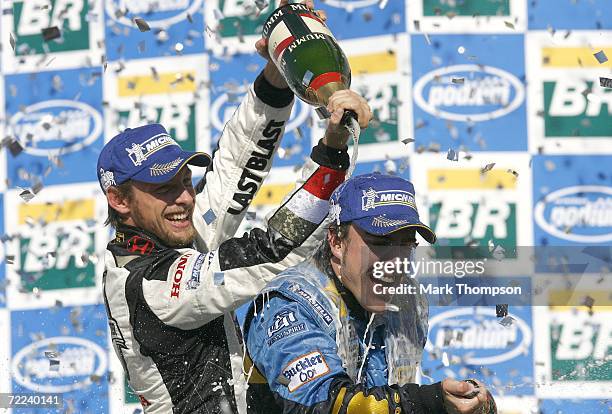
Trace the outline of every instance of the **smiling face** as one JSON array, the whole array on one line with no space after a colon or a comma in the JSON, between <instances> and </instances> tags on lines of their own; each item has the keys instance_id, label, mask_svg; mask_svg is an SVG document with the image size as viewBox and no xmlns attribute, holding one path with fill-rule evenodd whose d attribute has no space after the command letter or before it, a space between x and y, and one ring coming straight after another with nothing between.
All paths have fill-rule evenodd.
<instances>
[{"instance_id":1,"label":"smiling face","mask_svg":"<svg viewBox=\"0 0 612 414\"><path fill-rule=\"evenodd\" d=\"M352 224L348 227L348 233L345 238L340 239L331 235L328 240L332 251L332 267L345 287L349 290L359 302L363 308L370 312L384 312L391 297L387 295L376 293L375 284L386 286L397 286L398 275L388 274L382 279L373 276L376 263L381 262L394 261L398 259L410 258L411 253L416 245L414 230L406 229L395 232L385 236L377 236L369 234Z\"/></svg>"},{"instance_id":2,"label":"smiling face","mask_svg":"<svg viewBox=\"0 0 612 414\"><path fill-rule=\"evenodd\" d=\"M164 183L155 184L133 181L131 196L126 200L127 216L126 224L138 227L154 234L169 247L186 247L192 244L196 236L196 232L192 222L192 217L195 204L195 191L192 185L191 172L186 165L170 180Z\"/></svg>"}]
</instances>

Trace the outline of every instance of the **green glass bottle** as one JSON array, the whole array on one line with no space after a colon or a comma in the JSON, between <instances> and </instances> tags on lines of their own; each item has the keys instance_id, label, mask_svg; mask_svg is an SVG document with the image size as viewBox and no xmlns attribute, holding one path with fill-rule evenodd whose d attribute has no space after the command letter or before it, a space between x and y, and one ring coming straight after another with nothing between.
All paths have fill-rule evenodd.
<instances>
[{"instance_id":1,"label":"green glass bottle","mask_svg":"<svg viewBox=\"0 0 612 414\"><path fill-rule=\"evenodd\" d=\"M302 4L288 4L275 10L265 22L263 28L263 37L267 39L269 54L292 90L301 100L318 107L324 107L333 93L350 87L351 79L350 67L347 59L330 30L314 11ZM355 113L351 111L346 111L354 117Z\"/></svg>"}]
</instances>

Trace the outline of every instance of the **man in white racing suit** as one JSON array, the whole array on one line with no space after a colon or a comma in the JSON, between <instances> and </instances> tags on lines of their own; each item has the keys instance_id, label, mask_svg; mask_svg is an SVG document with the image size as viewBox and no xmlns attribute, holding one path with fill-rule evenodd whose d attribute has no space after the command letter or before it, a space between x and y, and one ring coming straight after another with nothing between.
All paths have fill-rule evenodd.
<instances>
[{"instance_id":1,"label":"man in white racing suit","mask_svg":"<svg viewBox=\"0 0 612 414\"><path fill-rule=\"evenodd\" d=\"M188 413L243 412L247 409L242 368L242 344L236 329L233 311L251 299L280 271L301 261L321 241L329 196L344 179L349 163L346 144L348 133L339 123L345 109L356 111L361 128L366 128L372 114L364 99L350 90L337 91L330 99L328 109L332 114L325 136L314 148L293 191L267 220L267 230L256 228L239 238L232 238L268 171L291 110L294 94L278 85L279 73L268 64L226 126L212 160L207 154L183 151L161 125L154 124L126 130L107 143L100 154L97 167L99 181L109 203L109 222L116 228L116 237L108 244L105 257L104 294L114 348L124 368L130 385L137 394L146 413ZM203 181L193 188L189 164L208 167Z\"/></svg>"}]
</instances>

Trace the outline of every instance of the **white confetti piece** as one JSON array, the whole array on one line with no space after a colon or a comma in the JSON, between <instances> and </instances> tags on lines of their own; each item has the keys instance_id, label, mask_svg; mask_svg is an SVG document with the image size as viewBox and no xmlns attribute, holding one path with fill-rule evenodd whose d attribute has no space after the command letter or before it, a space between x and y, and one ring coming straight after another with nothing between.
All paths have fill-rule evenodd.
<instances>
[{"instance_id":1,"label":"white confetti piece","mask_svg":"<svg viewBox=\"0 0 612 414\"><path fill-rule=\"evenodd\" d=\"M504 318L499 321L499 324L507 328L508 327L509 327L513 324L515 319L510 316L505 316Z\"/></svg>"}]
</instances>

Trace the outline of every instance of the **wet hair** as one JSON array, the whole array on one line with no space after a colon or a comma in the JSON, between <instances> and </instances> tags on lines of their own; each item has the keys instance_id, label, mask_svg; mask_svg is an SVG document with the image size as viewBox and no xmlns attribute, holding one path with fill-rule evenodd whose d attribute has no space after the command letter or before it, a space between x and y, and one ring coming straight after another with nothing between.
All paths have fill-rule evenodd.
<instances>
[{"instance_id":1,"label":"wet hair","mask_svg":"<svg viewBox=\"0 0 612 414\"><path fill-rule=\"evenodd\" d=\"M327 237L326 237L321 244L313 256L314 261L318 269L323 272L329 274L333 274L333 271L331 267L331 260L333 256ZM341 240L345 240L348 236L348 231L351 224L349 222L340 224L334 223L330 224L328 228L334 234Z\"/></svg>"},{"instance_id":2,"label":"wet hair","mask_svg":"<svg viewBox=\"0 0 612 414\"><path fill-rule=\"evenodd\" d=\"M108 203L108 214L106 219L104 225L110 225L115 229L123 222L124 218L121 214L114 209ZM132 195L132 184L130 180L129 180L124 183L117 185L113 186L120 196L124 198L130 199Z\"/></svg>"}]
</instances>

